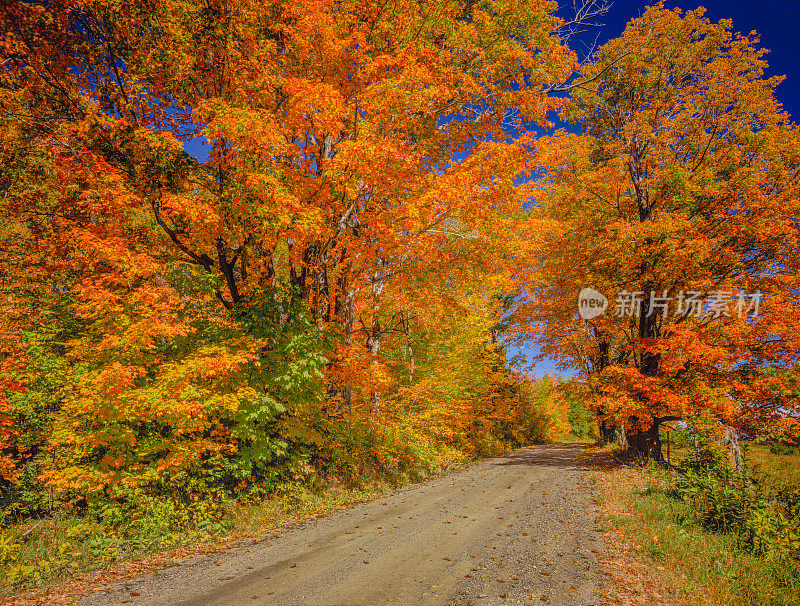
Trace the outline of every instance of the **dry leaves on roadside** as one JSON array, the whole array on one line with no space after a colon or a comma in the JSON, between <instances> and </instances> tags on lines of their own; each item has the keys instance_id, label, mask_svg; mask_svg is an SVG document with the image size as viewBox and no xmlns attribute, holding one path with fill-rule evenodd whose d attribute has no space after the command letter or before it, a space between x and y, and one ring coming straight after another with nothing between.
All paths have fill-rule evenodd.
<instances>
[{"instance_id":1,"label":"dry leaves on roadside","mask_svg":"<svg viewBox=\"0 0 800 606\"><path fill-rule=\"evenodd\" d=\"M605 549L599 559L603 572L606 577L606 585L602 591L602 605L643 606L657 604L661 606L682 606L690 603L686 597L679 596L660 566L643 558L636 553L634 543L622 528L611 526L605 537ZM597 461L595 476L597 480L597 487L601 497L600 515L607 520L611 520L613 516L630 516L632 511L625 504L624 496L638 488L634 472L626 470L611 469L607 461Z\"/></svg>"}]
</instances>

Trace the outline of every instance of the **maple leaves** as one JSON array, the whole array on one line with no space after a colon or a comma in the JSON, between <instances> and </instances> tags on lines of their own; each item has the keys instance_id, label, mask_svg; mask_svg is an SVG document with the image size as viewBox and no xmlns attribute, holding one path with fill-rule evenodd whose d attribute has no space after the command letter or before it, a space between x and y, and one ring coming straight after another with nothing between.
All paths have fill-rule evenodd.
<instances>
[{"instance_id":1,"label":"maple leaves","mask_svg":"<svg viewBox=\"0 0 800 606\"><path fill-rule=\"evenodd\" d=\"M14 407L3 394L0 398L0 479L11 482L16 481L19 474L17 457L24 448L20 448L18 440L19 432L14 423ZM24 381L19 378L21 368L25 363L25 359L18 356L20 344L16 343L11 349L4 352L5 359L0 369L0 386L4 394L10 392L24 392L26 388ZM4 349L10 345L5 337Z\"/></svg>"},{"instance_id":2,"label":"maple leaves","mask_svg":"<svg viewBox=\"0 0 800 606\"><path fill-rule=\"evenodd\" d=\"M524 120L544 120L543 86L571 67L571 54L553 36L556 24L544 3L527 9L504 3L482 7L503 14L503 24L464 16L459 4L394 6L398 18L389 19L375 6L352 3L239 3L235 9L169 2L117 11L98 1L76 7L64 2L4 13L14 57L4 77L11 93L5 100L6 151L30 144L38 157L39 183L31 166L18 166L5 203L23 210L17 226L42 254L19 265L60 269L76 327L64 347L72 369L52 419L59 464L42 477L56 485L85 492L158 483L164 474L200 473L257 444L260 430L275 436L274 416L326 395L330 413L354 415L367 397L374 417L383 415L381 396L397 379L386 357L402 316L409 336L409 292L421 287L434 271L453 272L461 263L480 265L477 254L462 254L460 239L490 244L501 232L492 221L518 202L511 182L529 157L522 146L496 139L506 128L524 123L506 110L526 106ZM198 162L181 150L181 140L203 136L211 145L208 161ZM52 37L47 53L40 53L26 32L39 29ZM272 292L278 315L267 313L258 300ZM525 46L529 39L549 40L544 54ZM518 87L523 69L529 69L530 90ZM341 339L329 352L325 337L333 331ZM319 390L321 365L326 365L327 389ZM504 33L525 25L512 41ZM282 327L303 325L288 335ZM44 21L62 24L51 32Z\"/></svg>"},{"instance_id":3,"label":"maple leaves","mask_svg":"<svg viewBox=\"0 0 800 606\"><path fill-rule=\"evenodd\" d=\"M656 6L631 22L621 37L604 45L583 72L588 84L575 89L564 114L581 125L582 135L562 134L539 142L539 157L549 173L540 182L534 226L540 226L546 235L539 254L542 276L525 278L535 296L535 304L522 308L519 315L544 327L544 352L578 363L600 393L599 410L610 420L624 424L629 417L656 427L665 417L682 417L704 410L732 422L753 402L745 395L751 365L786 368L794 364L793 342L782 326L797 326L796 306L787 300L797 277L797 133L772 93L780 78L763 78L765 50L756 48L756 38L731 34L729 21L711 24L700 9L683 14ZM673 297L688 290L763 293L768 301L758 317L650 313L650 292ZM646 293L630 318L602 316L585 323L576 318L574 294L589 285L611 297L622 290ZM777 407L772 412L779 418L790 409Z\"/></svg>"},{"instance_id":4,"label":"maple leaves","mask_svg":"<svg viewBox=\"0 0 800 606\"><path fill-rule=\"evenodd\" d=\"M61 327L49 346L64 380L46 415L58 461L43 477L59 486L87 491L156 484L186 474L231 484L251 472L275 479L266 468L294 446L320 456L319 440L301 424L392 421L453 444L488 452L513 435L514 402L541 401L553 436L565 431L566 400L531 392L524 380L510 373L495 337L506 310L499 302L518 285L536 304L517 309L516 322L543 325L546 354L558 349L599 379L606 416L660 419L710 407L722 416L769 390L773 377L747 381L748 366L791 364L798 331L792 292L796 276L795 168L800 160L798 137L771 95L777 80L762 78L763 57L752 41L702 18L653 8L600 51L568 101L548 94L577 67L551 3L496 0L477 3L245 2L227 5L160 0L123 9L100 2L3 6L2 159L4 260L23 278L3 289L33 313L5 331L11 348L6 393L20 386L31 345L20 336L54 308ZM759 289L770 297L762 320L709 324L688 319L575 323L572 294L590 282L602 290ZM584 134L535 138L557 107L583 126ZM185 141L207 141L209 158L195 159L183 150ZM547 167L544 178L519 186L514 181L537 164ZM535 198L534 220L526 220L521 204ZM480 390L469 385L475 371L483 378Z\"/></svg>"}]
</instances>

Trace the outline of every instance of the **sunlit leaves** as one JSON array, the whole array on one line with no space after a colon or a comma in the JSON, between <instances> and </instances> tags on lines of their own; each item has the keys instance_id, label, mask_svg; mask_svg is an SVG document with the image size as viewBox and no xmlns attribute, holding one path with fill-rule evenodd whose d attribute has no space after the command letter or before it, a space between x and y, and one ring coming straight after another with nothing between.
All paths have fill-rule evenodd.
<instances>
[{"instance_id":1,"label":"sunlit leaves","mask_svg":"<svg viewBox=\"0 0 800 606\"><path fill-rule=\"evenodd\" d=\"M517 318L521 331L542 329L542 351L578 368L599 394L598 409L614 422L687 416L703 409L728 422L739 418L752 432L765 427L744 422L755 407L762 422L797 415L796 399L775 396L764 406L765 389L757 395L742 384L760 380L758 368L771 367L781 376L795 365L795 337L799 316L791 300L797 288L798 134L772 93L780 78L763 78L765 51L757 46L757 37L734 35L730 21L710 23L701 9L684 14L657 6L630 22L623 35L600 48L594 62L582 68L588 82L574 91L564 114L581 128L581 134L561 133L538 142L539 158L546 171L538 185L530 226L536 265L519 272L522 287L532 303L520 307ZM764 293L765 302L758 317L730 310L730 316L679 315L674 306L664 318L644 303L633 317L615 316L613 306L605 315L584 323L577 315L577 292L590 285L612 301L623 290L665 295L675 301L683 291Z\"/></svg>"}]
</instances>

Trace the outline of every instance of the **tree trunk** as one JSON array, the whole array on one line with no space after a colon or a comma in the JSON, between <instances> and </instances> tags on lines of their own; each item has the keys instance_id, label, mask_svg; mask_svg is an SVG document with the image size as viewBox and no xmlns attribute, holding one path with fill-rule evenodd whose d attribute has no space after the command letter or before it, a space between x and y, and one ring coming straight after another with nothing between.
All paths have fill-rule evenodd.
<instances>
[{"instance_id":1,"label":"tree trunk","mask_svg":"<svg viewBox=\"0 0 800 606\"><path fill-rule=\"evenodd\" d=\"M371 365L377 365L381 346L381 341L382 333L379 316L380 308L380 296L384 286L383 282L377 280L377 274L371 287L373 298L371 331L367 343L371 352ZM376 388L371 391L370 397L371 401L371 417L376 420L379 415L381 394L379 389Z\"/></svg>"},{"instance_id":2,"label":"tree trunk","mask_svg":"<svg viewBox=\"0 0 800 606\"><path fill-rule=\"evenodd\" d=\"M368 341L371 353L371 365L378 365L378 356L381 346L381 329L378 317L374 316L372 323L372 331ZM380 412L380 407L381 391L376 388L371 391L370 397L371 401L371 417L376 420Z\"/></svg>"},{"instance_id":3,"label":"tree trunk","mask_svg":"<svg viewBox=\"0 0 800 606\"><path fill-rule=\"evenodd\" d=\"M409 384L412 384L414 375L415 367L414 351L411 343L410 330L410 321L409 312L406 310L403 325L403 327L406 339L406 346L404 354L404 359L406 359L408 363L409 373Z\"/></svg>"},{"instance_id":4,"label":"tree trunk","mask_svg":"<svg viewBox=\"0 0 800 606\"><path fill-rule=\"evenodd\" d=\"M617 431L617 426L608 419L601 419L599 426L601 443L606 444L610 444L614 442Z\"/></svg>"},{"instance_id":5,"label":"tree trunk","mask_svg":"<svg viewBox=\"0 0 800 606\"><path fill-rule=\"evenodd\" d=\"M655 460L660 462L664 462L660 432L660 425L665 422L680 420L680 417L671 416L655 417L648 428L644 428L638 418L632 416L629 420L629 427L627 433L629 454Z\"/></svg>"},{"instance_id":6,"label":"tree trunk","mask_svg":"<svg viewBox=\"0 0 800 606\"><path fill-rule=\"evenodd\" d=\"M352 345L352 332L354 320L355 302L355 290L347 288L345 280L341 280L342 289L339 296L337 296L335 313L339 320L343 333L343 339L346 346ZM334 388L333 393L339 403L338 409L347 413L349 419L352 415L352 390L349 385L342 383ZM331 363L336 364L335 360Z\"/></svg>"},{"instance_id":7,"label":"tree trunk","mask_svg":"<svg viewBox=\"0 0 800 606\"><path fill-rule=\"evenodd\" d=\"M628 442L627 433L624 425L615 425L614 428L613 443L622 448L628 448Z\"/></svg>"},{"instance_id":8,"label":"tree trunk","mask_svg":"<svg viewBox=\"0 0 800 606\"><path fill-rule=\"evenodd\" d=\"M734 469L739 469L742 465L742 455L736 430L731 427L727 427L723 440L728 446L728 450L729 462Z\"/></svg>"}]
</instances>

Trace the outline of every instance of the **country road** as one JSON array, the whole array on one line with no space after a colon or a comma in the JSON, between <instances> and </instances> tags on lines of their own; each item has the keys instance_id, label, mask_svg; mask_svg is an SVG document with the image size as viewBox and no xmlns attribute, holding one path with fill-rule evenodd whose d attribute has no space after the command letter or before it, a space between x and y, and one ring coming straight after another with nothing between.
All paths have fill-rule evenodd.
<instances>
[{"instance_id":1,"label":"country road","mask_svg":"<svg viewBox=\"0 0 800 606\"><path fill-rule=\"evenodd\" d=\"M372 501L306 523L303 527L269 534L261 542L212 554L90 595L78 603L82 606L121 605L237 606L242 605L360 605L383 604L480 605L541 604L583 606L600 602L597 588L603 581L594 557L602 548L602 535L593 523L597 512L592 500L592 479L584 467L579 446L561 444L526 448L505 456L477 463L460 472L433 479Z\"/></svg>"}]
</instances>

